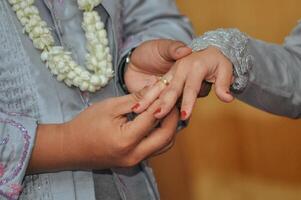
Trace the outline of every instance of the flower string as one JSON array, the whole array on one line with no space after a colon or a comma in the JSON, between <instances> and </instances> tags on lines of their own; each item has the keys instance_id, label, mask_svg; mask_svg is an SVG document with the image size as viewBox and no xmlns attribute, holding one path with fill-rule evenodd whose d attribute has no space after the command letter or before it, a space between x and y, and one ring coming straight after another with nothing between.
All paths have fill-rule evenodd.
<instances>
[{"instance_id":1,"label":"flower string","mask_svg":"<svg viewBox=\"0 0 301 200\"><path fill-rule=\"evenodd\" d=\"M87 55L85 57L85 67L82 67L73 60L71 52L66 51L63 46L54 46L54 39L46 22L41 19L38 9L34 5L34 0L8 0L16 14L19 21L24 27L24 32L28 34L33 43L33 46L41 51L41 59L56 77L58 81L62 81L70 87L74 86L79 88L83 91L95 92L108 84L109 81L114 75L112 63L112 57L110 53L109 44L106 30L99 14L95 11L93 9L100 4L102 0L78 0L78 5L80 10L83 10L83 17L82 28L84 29L87 42L86 47L88 51Z\"/></svg>"}]
</instances>

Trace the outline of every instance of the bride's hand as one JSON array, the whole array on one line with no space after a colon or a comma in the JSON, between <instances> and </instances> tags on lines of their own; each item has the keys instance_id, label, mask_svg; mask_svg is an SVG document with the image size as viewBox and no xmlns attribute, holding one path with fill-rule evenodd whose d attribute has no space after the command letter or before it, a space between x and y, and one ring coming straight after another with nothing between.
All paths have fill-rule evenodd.
<instances>
[{"instance_id":1,"label":"bride's hand","mask_svg":"<svg viewBox=\"0 0 301 200\"><path fill-rule=\"evenodd\" d=\"M156 75L162 75L167 73L177 60L186 56L191 53L191 49L183 43L179 41L170 40L166 39L159 39L147 41L143 43L134 50L131 56L131 61L128 65L127 69L125 73L124 78L127 88L131 94L132 93L138 91L147 85L151 85L157 82Z\"/></svg>"},{"instance_id":2,"label":"bride's hand","mask_svg":"<svg viewBox=\"0 0 301 200\"><path fill-rule=\"evenodd\" d=\"M215 92L218 98L224 102L230 102L234 99L230 92L230 86L233 80L233 68L232 63L216 48L210 47L202 51L195 52L177 61L176 63L163 78L159 81L145 94L143 99L139 102L139 106L134 110L136 113L140 113L149 106L152 102L156 100L160 106L154 116L159 119L163 117L170 112L182 94L181 111L181 119L185 120L189 118L198 95L200 91L204 90L203 86L205 81L215 84Z\"/></svg>"}]
</instances>

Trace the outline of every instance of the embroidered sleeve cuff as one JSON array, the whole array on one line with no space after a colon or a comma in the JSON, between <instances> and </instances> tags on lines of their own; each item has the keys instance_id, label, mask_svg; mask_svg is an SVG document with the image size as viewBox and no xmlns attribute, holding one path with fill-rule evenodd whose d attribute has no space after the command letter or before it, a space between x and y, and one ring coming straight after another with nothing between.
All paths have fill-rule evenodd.
<instances>
[{"instance_id":1,"label":"embroidered sleeve cuff","mask_svg":"<svg viewBox=\"0 0 301 200\"><path fill-rule=\"evenodd\" d=\"M253 57L247 54L247 46L249 39L245 34L236 29L218 29L214 31L207 32L202 36L193 40L190 46L194 51L199 51L205 49L209 46L213 46L221 50L221 51L233 64L234 68L233 72L234 76L234 82L230 88L235 92L242 92L248 84L249 76L249 72L253 64Z\"/></svg>"},{"instance_id":2,"label":"embroidered sleeve cuff","mask_svg":"<svg viewBox=\"0 0 301 200\"><path fill-rule=\"evenodd\" d=\"M29 117L17 114L11 113L0 113L0 195L1 199L17 199L22 190L22 181L25 175L28 164L34 143L35 135L37 124L36 120Z\"/></svg>"}]
</instances>

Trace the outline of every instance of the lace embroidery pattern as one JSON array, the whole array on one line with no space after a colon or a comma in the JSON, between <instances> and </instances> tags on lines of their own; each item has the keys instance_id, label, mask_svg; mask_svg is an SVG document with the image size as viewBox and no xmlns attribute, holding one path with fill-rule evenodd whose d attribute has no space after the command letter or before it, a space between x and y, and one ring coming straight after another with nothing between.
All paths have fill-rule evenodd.
<instances>
[{"instance_id":1,"label":"lace embroidery pattern","mask_svg":"<svg viewBox=\"0 0 301 200\"><path fill-rule=\"evenodd\" d=\"M253 65L253 56L247 54L247 44L249 40L247 36L236 29L218 29L216 30L207 32L202 36L193 40L190 46L194 51L198 51L206 49L209 46L214 46L221 50L224 55L233 63L234 69L234 74L235 80L231 87L234 92L242 92L248 83L249 77L249 72Z\"/></svg>"},{"instance_id":2,"label":"lace embroidery pattern","mask_svg":"<svg viewBox=\"0 0 301 200\"><path fill-rule=\"evenodd\" d=\"M24 145L17 164L13 167L15 168L9 169L7 172L5 167L2 163L2 166L3 176L0 177L0 195L9 199L17 199L18 196L22 190L22 186L17 183L13 182L15 178L19 175L24 165L26 159L29 152L30 144L30 140L31 138L29 134L27 129L21 124L13 120L9 119L4 119L0 118L0 123L6 124L15 128L20 132L24 141Z\"/></svg>"}]
</instances>

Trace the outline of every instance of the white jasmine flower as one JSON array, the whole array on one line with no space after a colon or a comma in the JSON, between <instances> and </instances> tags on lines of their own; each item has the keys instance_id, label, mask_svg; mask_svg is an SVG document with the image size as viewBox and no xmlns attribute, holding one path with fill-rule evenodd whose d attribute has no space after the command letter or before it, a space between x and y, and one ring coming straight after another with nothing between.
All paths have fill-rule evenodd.
<instances>
[{"instance_id":1,"label":"white jasmine flower","mask_svg":"<svg viewBox=\"0 0 301 200\"><path fill-rule=\"evenodd\" d=\"M32 40L34 47L42 51L41 55L41 59L56 77L58 81L64 81L66 85L70 87L73 86L79 87L80 90L94 92L102 87L104 87L113 76L112 57L108 45L107 33L101 20L101 18L97 12L92 9L101 3L101 0L78 0L79 9L84 10L83 17L82 28L84 29L87 42L86 46L87 46L88 53L86 56L86 69L78 65L71 57L71 52L65 51L63 47L59 46L54 46L54 39L51 34L50 28L48 27L46 22L41 19L38 9L34 5L34 0L8 0L16 14L17 17L24 28L24 30ZM88 70L95 73L91 74Z\"/></svg>"}]
</instances>

